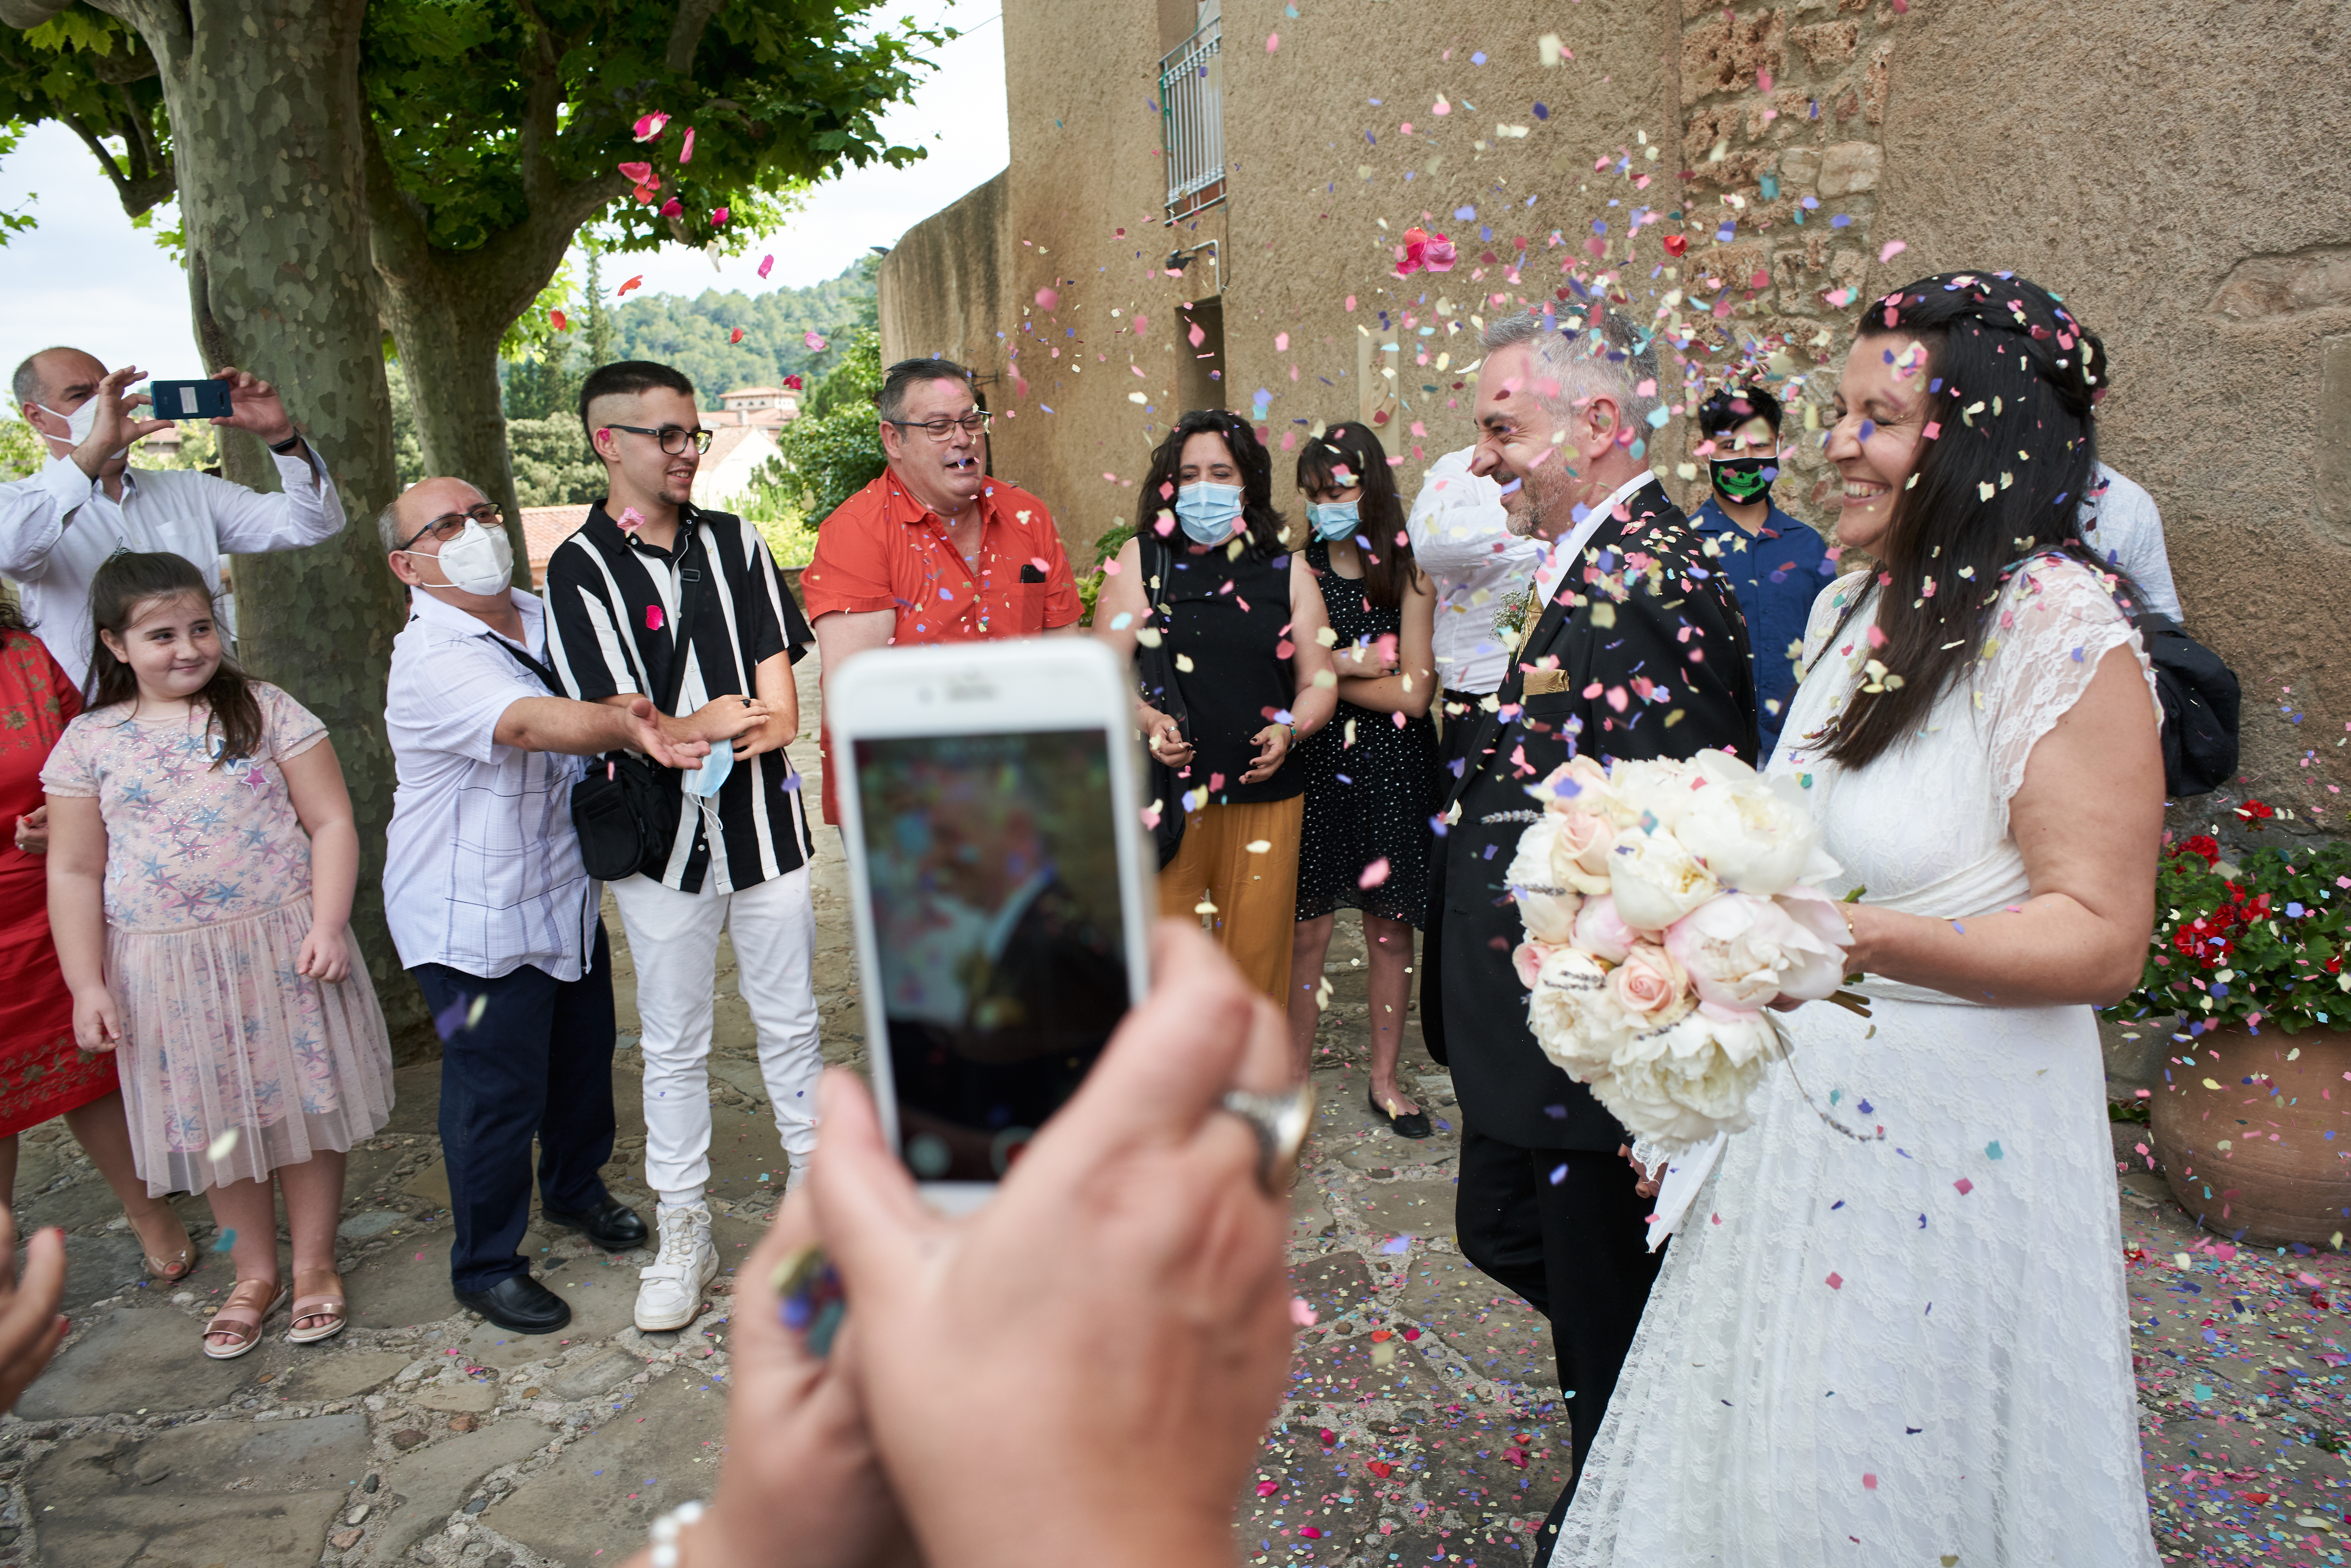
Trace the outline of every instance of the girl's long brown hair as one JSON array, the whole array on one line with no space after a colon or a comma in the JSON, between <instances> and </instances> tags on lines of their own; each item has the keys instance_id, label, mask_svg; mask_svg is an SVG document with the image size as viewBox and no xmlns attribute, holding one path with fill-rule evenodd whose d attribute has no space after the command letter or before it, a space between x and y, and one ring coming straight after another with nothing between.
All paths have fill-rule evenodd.
<instances>
[{"instance_id":1,"label":"girl's long brown hair","mask_svg":"<svg viewBox=\"0 0 2351 1568\"><path fill-rule=\"evenodd\" d=\"M118 552L99 567L91 584L93 708L136 701L140 691L135 673L108 647L104 633L110 632L127 644L138 610L154 601L193 596L212 609L214 596L199 568L178 554ZM207 732L219 734L222 743L213 767L261 755L264 725L253 684L225 653L219 667L194 697L208 709Z\"/></svg>"},{"instance_id":2,"label":"girl's long brown hair","mask_svg":"<svg viewBox=\"0 0 2351 1568\"><path fill-rule=\"evenodd\" d=\"M1406 516L1384 448L1371 427L1354 421L1331 425L1322 435L1309 438L1299 454L1296 480L1301 492L1362 486L1359 507L1360 536L1371 548L1358 549L1364 559L1363 592L1371 605L1385 609L1398 608L1417 570L1405 527ZM1348 479L1342 483L1338 471L1344 469Z\"/></svg>"}]
</instances>

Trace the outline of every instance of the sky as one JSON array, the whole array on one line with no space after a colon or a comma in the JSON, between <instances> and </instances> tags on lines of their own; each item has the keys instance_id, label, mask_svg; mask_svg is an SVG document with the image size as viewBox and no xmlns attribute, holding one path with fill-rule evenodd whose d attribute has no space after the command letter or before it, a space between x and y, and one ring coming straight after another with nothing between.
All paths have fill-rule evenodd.
<instances>
[{"instance_id":1,"label":"sky","mask_svg":"<svg viewBox=\"0 0 2351 1568\"><path fill-rule=\"evenodd\" d=\"M938 68L924 78L912 99L883 117L883 131L894 143L926 148L929 156L907 169L855 169L813 191L801 210L716 269L700 251L670 246L657 255L628 258L617 277L607 267L607 287L635 272L645 277L640 292L696 295L711 286L755 294L835 277L873 246L892 246L907 229L1002 170L1009 158L998 0L919 0L888 8L887 16L956 27L965 35L933 55ZM0 165L0 208L32 214L39 225L0 248L8 308L0 314L0 368L12 368L27 354L62 340L86 349L111 366L134 364L165 379L203 374L192 333L185 273L145 233L133 229L89 152L65 128L49 123L34 130ZM764 283L756 274L759 259L772 252L777 264ZM172 210L157 213L158 230L174 226Z\"/></svg>"}]
</instances>

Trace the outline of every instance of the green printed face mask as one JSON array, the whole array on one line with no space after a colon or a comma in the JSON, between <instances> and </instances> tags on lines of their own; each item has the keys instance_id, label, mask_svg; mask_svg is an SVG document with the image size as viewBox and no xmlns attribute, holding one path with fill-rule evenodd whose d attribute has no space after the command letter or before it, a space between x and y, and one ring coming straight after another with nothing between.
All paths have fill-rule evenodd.
<instances>
[{"instance_id":1,"label":"green printed face mask","mask_svg":"<svg viewBox=\"0 0 2351 1568\"><path fill-rule=\"evenodd\" d=\"M1716 490L1735 502L1751 503L1766 497L1778 475L1777 462L1763 457L1715 461L1710 464L1712 484Z\"/></svg>"}]
</instances>

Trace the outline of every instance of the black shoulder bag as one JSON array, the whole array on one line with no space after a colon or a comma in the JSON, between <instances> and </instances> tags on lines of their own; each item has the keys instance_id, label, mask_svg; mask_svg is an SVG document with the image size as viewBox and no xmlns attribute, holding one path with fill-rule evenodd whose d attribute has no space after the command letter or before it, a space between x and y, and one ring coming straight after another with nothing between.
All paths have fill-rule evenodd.
<instances>
[{"instance_id":1,"label":"black shoulder bag","mask_svg":"<svg viewBox=\"0 0 2351 1568\"><path fill-rule=\"evenodd\" d=\"M2151 609L2131 615L2131 623L2140 632L2155 675L2163 720L2161 739L2167 794L2176 800L2208 793L2227 782L2236 772L2240 757L2241 685L2219 655L2188 635L2174 620Z\"/></svg>"},{"instance_id":2,"label":"black shoulder bag","mask_svg":"<svg viewBox=\"0 0 2351 1568\"><path fill-rule=\"evenodd\" d=\"M1138 537L1138 567L1144 572L1151 612L1144 624L1155 626L1160 634L1156 648L1138 642L1137 663L1144 700L1176 721L1180 732L1188 727L1188 716L1177 683L1165 599L1174 552L1146 533ZM1164 870L1177 854L1186 824L1177 769L1149 753L1149 781L1160 807L1155 832L1159 867ZM1159 558L1160 570L1153 571L1154 556Z\"/></svg>"},{"instance_id":3,"label":"black shoulder bag","mask_svg":"<svg viewBox=\"0 0 2351 1568\"><path fill-rule=\"evenodd\" d=\"M574 785L569 802L584 870L599 881L618 881L641 873L657 876L667 861L676 832L681 802L661 778L669 769L634 752L617 750L591 760L588 774ZM672 668L655 704L658 713L667 714L677 699L689 651L697 574L683 577ZM501 645L535 673L555 695L569 696L552 670L501 638Z\"/></svg>"}]
</instances>

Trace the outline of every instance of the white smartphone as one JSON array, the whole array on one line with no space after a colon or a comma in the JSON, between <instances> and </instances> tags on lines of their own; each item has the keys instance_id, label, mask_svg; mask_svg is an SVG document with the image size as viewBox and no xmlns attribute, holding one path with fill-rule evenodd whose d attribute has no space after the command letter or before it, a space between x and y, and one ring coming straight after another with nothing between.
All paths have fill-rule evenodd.
<instances>
[{"instance_id":1,"label":"white smartphone","mask_svg":"<svg viewBox=\"0 0 2351 1568\"><path fill-rule=\"evenodd\" d=\"M1155 860L1139 813L1130 683L1115 656L1099 642L1074 636L862 653L829 681L825 707L849 871L872 1080L885 1132L933 1204L955 1213L982 1203L1044 1122L1074 1092L1129 1005L1145 992Z\"/></svg>"}]
</instances>

